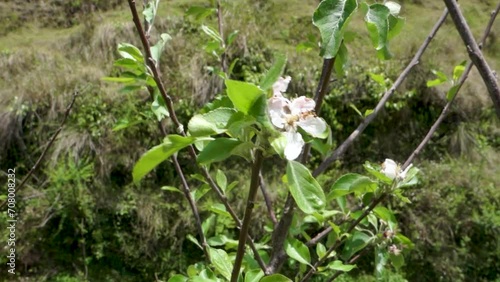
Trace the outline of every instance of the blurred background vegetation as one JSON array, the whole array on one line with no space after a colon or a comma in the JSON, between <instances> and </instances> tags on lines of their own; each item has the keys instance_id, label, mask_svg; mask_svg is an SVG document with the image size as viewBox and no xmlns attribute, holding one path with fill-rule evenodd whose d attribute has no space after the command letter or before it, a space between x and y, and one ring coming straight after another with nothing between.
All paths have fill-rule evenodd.
<instances>
[{"instance_id":1,"label":"blurred background vegetation","mask_svg":"<svg viewBox=\"0 0 500 282\"><path fill-rule=\"evenodd\" d=\"M200 260L202 253L185 235L196 233L187 204L180 194L159 189L164 185L176 186L179 182L170 163L163 164L138 186L131 183L131 169L141 154L162 140L146 92L120 92L117 85L103 82L100 78L118 73L112 66L118 42L127 42L140 46L125 1L81 0L36 0L24 1L2 0L0 7L0 170L15 168L19 180L26 175L61 122L62 115L74 92L80 93L67 122L41 167L18 196L17 248L19 281L167 281L169 276ZM500 281L500 126L478 73L473 70L448 117L416 161L422 171L420 184L405 193L413 203L403 205L395 200L387 203L396 213L402 230L415 244L402 270L390 272L385 281ZM363 161L381 162L387 157L403 162L424 136L444 106L446 88L426 88L426 81L434 78L431 69L451 73L454 66L467 59L466 51L451 21L447 20L421 61L387 105L384 111L348 151L320 180L327 185L346 171L360 171ZM259 79L270 65L276 52L285 52L289 59L285 73L293 78L289 93L312 95L319 77L322 62L316 50L298 50L296 46L304 42L316 42L320 38L310 20L318 1L288 0L264 1L223 1L225 32L240 30L235 42L228 51L229 62L237 59L232 78L253 82ZM374 107L385 90L410 60L442 12L444 5L441 1L404 0L402 13L407 22L402 33L390 43L395 58L385 62L376 59L360 15L353 19L350 29L353 39L348 45L351 63L346 77L336 77L321 114L334 128L334 143L342 142L362 120L351 105L363 112ZM168 90L175 99L179 116L184 123L205 103L215 97L221 80L209 69L218 65L217 59L200 48L207 38L200 30L200 22L183 14L192 5L209 7L211 1L191 0L161 1L155 32L168 32L172 37L162 57L161 68ZM459 2L476 38L480 38L495 0L470 0ZM231 198L241 215L247 180L245 164L236 159L225 166L229 182L239 181ZM265 171L278 215L286 193L280 184L283 162L268 160ZM497 20L483 50L493 69L500 70L500 20ZM357 269L338 281L373 281L373 256L369 252ZM254 234L257 239L268 235L264 205L256 206ZM212 234L237 235L232 222L220 217ZM0 215L0 247L3 254L7 247L6 215L3 211ZM200 201L203 219L210 215L206 208L215 202L210 193ZM189 174L197 172L189 160L180 154L180 162ZM205 24L217 25L213 16L206 19ZM126 129L114 130L117 124L128 124ZM374 76L383 77L384 83L376 83ZM6 258L2 254L0 261L5 268ZM198 188L201 184L193 179L192 186ZM320 156L314 156L313 165L320 161ZM1 282L8 278L2 269ZM6 176L2 172L0 179L6 184ZM0 190L5 195L5 184Z\"/></svg>"}]
</instances>

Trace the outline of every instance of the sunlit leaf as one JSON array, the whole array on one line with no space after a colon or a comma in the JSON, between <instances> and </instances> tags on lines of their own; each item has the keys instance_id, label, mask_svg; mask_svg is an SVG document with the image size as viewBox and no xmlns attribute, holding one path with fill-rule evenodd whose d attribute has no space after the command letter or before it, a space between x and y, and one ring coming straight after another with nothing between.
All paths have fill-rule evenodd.
<instances>
[{"instance_id":1,"label":"sunlit leaf","mask_svg":"<svg viewBox=\"0 0 500 282\"><path fill-rule=\"evenodd\" d=\"M236 109L246 114L248 114L254 104L259 98L263 94L261 89L253 84L239 81L231 80L225 80L225 84L227 88L227 92L228 96L232 102Z\"/></svg>"},{"instance_id":2,"label":"sunlit leaf","mask_svg":"<svg viewBox=\"0 0 500 282\"><path fill-rule=\"evenodd\" d=\"M276 54L274 57L274 62L270 69L269 69L264 77L261 81L260 83L260 87L262 90L266 90L271 88L272 86L278 79L282 74L286 65L287 59L285 55L283 54Z\"/></svg>"},{"instance_id":3,"label":"sunlit leaf","mask_svg":"<svg viewBox=\"0 0 500 282\"><path fill-rule=\"evenodd\" d=\"M353 13L357 7L357 0L323 0L319 5L313 15L313 23L320 31L322 43L320 54L323 58L327 59L335 57L338 51L343 38L343 31Z\"/></svg>"},{"instance_id":4,"label":"sunlit leaf","mask_svg":"<svg viewBox=\"0 0 500 282\"><path fill-rule=\"evenodd\" d=\"M309 251L309 249L305 244L298 240L294 238L290 238L285 241L285 243L284 248L287 255L294 259L303 264L310 264L311 259Z\"/></svg>"},{"instance_id":5,"label":"sunlit leaf","mask_svg":"<svg viewBox=\"0 0 500 282\"><path fill-rule=\"evenodd\" d=\"M236 112L236 110L229 108L218 108L216 109L204 114L199 114L192 117L188 124L188 129L189 133L193 136L206 136L223 133L227 130L229 122L231 118Z\"/></svg>"},{"instance_id":6,"label":"sunlit leaf","mask_svg":"<svg viewBox=\"0 0 500 282\"><path fill-rule=\"evenodd\" d=\"M309 170L303 165L295 161L289 161L287 165L286 173L289 189L299 208L306 214L311 214L316 211L319 212L325 207L326 201L324 193L321 187L315 178L311 174Z\"/></svg>"},{"instance_id":7,"label":"sunlit leaf","mask_svg":"<svg viewBox=\"0 0 500 282\"><path fill-rule=\"evenodd\" d=\"M162 162L166 160L173 154L177 152L183 148L190 145L195 141L195 137L185 137L178 135L170 135L165 138L163 143L159 145L152 148L142 155L142 156L135 165L133 169L133 178L134 182L138 182L149 172L157 166Z\"/></svg>"},{"instance_id":8,"label":"sunlit leaf","mask_svg":"<svg viewBox=\"0 0 500 282\"><path fill-rule=\"evenodd\" d=\"M232 264L229 257L225 251L221 249L217 249L208 247L208 249L212 264L219 273L228 280L231 280Z\"/></svg>"}]
</instances>

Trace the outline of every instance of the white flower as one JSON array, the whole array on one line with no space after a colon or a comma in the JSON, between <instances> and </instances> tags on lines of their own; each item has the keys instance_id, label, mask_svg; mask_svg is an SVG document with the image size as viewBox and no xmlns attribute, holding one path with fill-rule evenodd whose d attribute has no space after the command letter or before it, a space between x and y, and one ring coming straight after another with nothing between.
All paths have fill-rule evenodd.
<instances>
[{"instance_id":1,"label":"white flower","mask_svg":"<svg viewBox=\"0 0 500 282\"><path fill-rule=\"evenodd\" d=\"M411 164L403 171L401 171L401 167L394 161L390 159L385 159L384 163L382 164L382 168L381 172L393 181L396 177L400 180L406 179L406 175L409 170L412 166L412 164Z\"/></svg>"},{"instance_id":2,"label":"white flower","mask_svg":"<svg viewBox=\"0 0 500 282\"><path fill-rule=\"evenodd\" d=\"M304 96L299 97L291 101L283 97L282 93L286 91L287 86L291 79L289 76L285 78L280 78L273 86L273 92L274 96L268 101L268 110L271 121L274 126L283 131L283 135L286 137L287 141L284 152L285 156L288 160L294 160L299 156L305 143L300 133L297 132L297 126L301 127L304 131L314 137L320 137L325 131L327 127L326 122L321 118L314 115L315 101Z\"/></svg>"}]
</instances>

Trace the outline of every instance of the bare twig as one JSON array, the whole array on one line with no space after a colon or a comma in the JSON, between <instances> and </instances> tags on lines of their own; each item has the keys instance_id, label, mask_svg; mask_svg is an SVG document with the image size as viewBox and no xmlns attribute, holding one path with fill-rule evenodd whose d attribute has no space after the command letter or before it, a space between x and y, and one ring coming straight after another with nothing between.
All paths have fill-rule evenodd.
<instances>
[{"instance_id":1,"label":"bare twig","mask_svg":"<svg viewBox=\"0 0 500 282\"><path fill-rule=\"evenodd\" d=\"M412 153L403 165L403 169L407 167L422 150L427 144L439 126L446 116L459 91L467 78L470 71L472 69L473 63L469 62L466 67L464 71L457 84L457 88L458 87L454 96L451 100L447 102L440 115L430 129L427 134L418 146ZM489 21L478 46L481 48L485 42L491 30L491 28L500 10L500 2L492 13Z\"/></svg>"},{"instance_id":2,"label":"bare twig","mask_svg":"<svg viewBox=\"0 0 500 282\"><path fill-rule=\"evenodd\" d=\"M75 102L78 92L74 92L72 99L70 103L66 109L63 119L60 124L58 128L43 151L38 159L34 165L28 173L17 187L14 193L16 194L18 192L23 188L27 181L38 168L40 165L45 156L49 149L53 145L55 140L62 129ZM2 203L0 207L1 210L7 203L7 200Z\"/></svg>"},{"instance_id":3,"label":"bare twig","mask_svg":"<svg viewBox=\"0 0 500 282\"><path fill-rule=\"evenodd\" d=\"M274 226L275 224L276 226L277 222L276 216L273 209L271 200L266 188L265 181L262 175L262 172L260 172L259 177L261 191L266 204L267 212L268 210L268 215L271 220L273 223Z\"/></svg>"},{"instance_id":4,"label":"bare twig","mask_svg":"<svg viewBox=\"0 0 500 282\"><path fill-rule=\"evenodd\" d=\"M455 0L444 0L445 3L450 13L450 15L465 45L470 58L472 62L476 67L484 82L490 95L498 117L500 118L500 88L495 74L490 67L483 56L482 52L477 44L469 27Z\"/></svg>"},{"instance_id":5,"label":"bare twig","mask_svg":"<svg viewBox=\"0 0 500 282\"><path fill-rule=\"evenodd\" d=\"M408 75L411 69L418 64L421 57L439 29L446 19L448 13L446 9L445 9L429 34L413 58L397 79L392 86L383 96L375 108L372 114L365 118L361 123L339 147L326 159L325 159L313 173L314 177L322 173L336 160L343 155L352 144L361 134L368 125L373 121L383 108L385 104L395 91Z\"/></svg>"},{"instance_id":6,"label":"bare twig","mask_svg":"<svg viewBox=\"0 0 500 282\"><path fill-rule=\"evenodd\" d=\"M157 68L151 54L149 43L144 33L138 13L135 4L135 0L128 0L129 5L132 13L134 23L138 32L144 49L146 54L146 62L153 75L153 77L159 89L161 95L165 102L171 119L179 134L186 136L183 125L179 121L176 115L171 97L167 93ZM219 199L223 204L239 228L241 227L241 221L236 214L234 210L229 204L226 196L222 192L213 179L206 168L200 166L201 173L207 181L212 190L216 193ZM249 235L247 241L254 252L254 257L257 261L260 267L265 271L265 263L258 253L253 240ZM188 148L189 155L195 161L197 156L194 148L191 144Z\"/></svg>"},{"instance_id":7,"label":"bare twig","mask_svg":"<svg viewBox=\"0 0 500 282\"><path fill-rule=\"evenodd\" d=\"M231 282L237 282L244 254L245 254L245 247L251 220L252 212L255 204L255 200L257 192L259 187L260 181L259 176L263 161L263 156L261 150L257 150L255 153L255 158L252 169L251 181L249 191L246 208L242 225L240 230L238 247L235 260L231 277Z\"/></svg>"},{"instance_id":8,"label":"bare twig","mask_svg":"<svg viewBox=\"0 0 500 282\"><path fill-rule=\"evenodd\" d=\"M283 214L273 233L272 242L272 248L273 252L267 270L268 273L274 273L280 269L286 258L286 255L283 246L292 222L295 206L295 202L290 192L288 194L283 211ZM326 95L328 86L335 60L335 58L330 59L324 59L323 64L321 77L316 91L314 99L316 103L315 112L319 114L325 95ZM311 144L306 144L302 153L301 161L303 164L307 163L309 154L311 148Z\"/></svg>"}]
</instances>

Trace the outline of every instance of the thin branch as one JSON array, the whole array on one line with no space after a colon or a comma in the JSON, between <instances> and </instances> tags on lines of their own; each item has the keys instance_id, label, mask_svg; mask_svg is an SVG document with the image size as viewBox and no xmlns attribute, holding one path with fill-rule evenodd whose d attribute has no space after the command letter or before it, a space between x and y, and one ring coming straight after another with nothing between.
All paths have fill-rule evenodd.
<instances>
[{"instance_id":1,"label":"thin branch","mask_svg":"<svg viewBox=\"0 0 500 282\"><path fill-rule=\"evenodd\" d=\"M313 173L314 177L322 173L336 160L343 155L352 144L361 134L364 130L376 117L384 107L385 104L408 75L411 69L418 64L421 57L439 29L446 19L448 13L446 9L445 9L429 34L413 58L397 79L392 86L383 96L375 108L374 112L364 119L361 123L350 135L328 158L323 161Z\"/></svg>"},{"instance_id":2,"label":"thin branch","mask_svg":"<svg viewBox=\"0 0 500 282\"><path fill-rule=\"evenodd\" d=\"M146 54L146 61L156 83L159 89L161 95L165 102L171 119L179 134L186 136L183 125L179 121L176 115L171 97L167 93L151 54L149 43L144 33L138 13L135 4L135 0L128 0L131 11L133 17L133 21L139 34L142 44ZM228 202L227 197L222 192L213 179L206 168L199 166L203 176L207 181L212 190L216 193L219 199L223 204L239 228L241 227L241 221L236 214ZM247 240L254 253L255 258L264 272L265 269L265 263L257 251L254 241L249 235ZM188 150L191 159L196 160L197 155L193 145L189 145Z\"/></svg>"},{"instance_id":3,"label":"thin branch","mask_svg":"<svg viewBox=\"0 0 500 282\"><path fill-rule=\"evenodd\" d=\"M74 92L73 95L72 99L65 111L63 119L60 124L58 128L43 151L38 159L34 165L28 173L17 187L14 193L15 194L17 194L23 188L27 181L38 168L40 165L45 156L48 151L52 146L59 133L60 133L68 117L78 95L78 92ZM7 200L0 205L0 209L1 209L7 204Z\"/></svg>"},{"instance_id":4,"label":"thin branch","mask_svg":"<svg viewBox=\"0 0 500 282\"><path fill-rule=\"evenodd\" d=\"M403 169L413 162L414 158L420 153L430 140L437 129L446 116L450 108L462 86L467 78L470 71L472 69L473 63L469 62L466 67L464 71L457 84L458 88L454 96L451 100L447 102L440 115L416 149L412 153L403 165ZM492 13L489 21L478 46L482 46L485 42L491 30L491 28L500 10L500 1L496 8Z\"/></svg>"},{"instance_id":5,"label":"thin branch","mask_svg":"<svg viewBox=\"0 0 500 282\"><path fill-rule=\"evenodd\" d=\"M258 190L260 182L260 171L262 166L263 160L262 150L257 150L255 153L255 158L252 170L251 180L247 202L246 208L242 225L240 230L238 247L235 260L231 277L231 282L237 282L241 267L242 260L245 253L245 247L251 220L252 214L253 209L255 204L255 200Z\"/></svg>"},{"instance_id":6,"label":"thin branch","mask_svg":"<svg viewBox=\"0 0 500 282\"><path fill-rule=\"evenodd\" d=\"M263 177L262 172L260 172L259 175L260 186L263 197L265 201L268 214L269 217L273 223L274 226L275 224L276 226L277 222L276 216L273 209L271 200L269 195L267 191L267 187L265 183L265 181Z\"/></svg>"},{"instance_id":7,"label":"thin branch","mask_svg":"<svg viewBox=\"0 0 500 282\"><path fill-rule=\"evenodd\" d=\"M495 74L486 61L468 25L455 0L444 0L445 3L450 13L450 15L467 49L467 51L472 62L476 67L482 78L486 86L496 111L498 117L500 118L500 88Z\"/></svg>"},{"instance_id":8,"label":"thin branch","mask_svg":"<svg viewBox=\"0 0 500 282\"><path fill-rule=\"evenodd\" d=\"M290 192L288 194L283 211L283 214L273 233L272 240L272 248L273 252L267 269L267 273L274 273L280 269L286 258L286 254L284 250L284 243L291 225L294 212L295 202ZM321 77L314 98L316 104L315 111L318 115L325 97L335 61L335 57L331 59L324 59L323 64ZM301 161L304 165L307 163L311 147L311 144L306 144L302 153Z\"/></svg>"},{"instance_id":9,"label":"thin branch","mask_svg":"<svg viewBox=\"0 0 500 282\"><path fill-rule=\"evenodd\" d=\"M181 133L184 133L182 126L177 119L174 109L172 99L167 94L163 84L160 78L159 72L155 63L154 62L146 35L141 23L134 0L130 0L128 1L132 14L134 23L139 34L146 54L146 62L154 75L154 79L166 103L170 116ZM193 196L190 192L190 188L187 182L182 169L177 159L175 153L171 158L174 165L175 169L181 180L184 195L188 202L195 218L196 225L200 238L203 251L208 261L210 261L210 258L208 250L208 246L202 227L200 215ZM160 124L160 129L162 128Z\"/></svg>"},{"instance_id":10,"label":"thin branch","mask_svg":"<svg viewBox=\"0 0 500 282\"><path fill-rule=\"evenodd\" d=\"M302 279L301 282L307 281L317 270L318 266L319 266L328 259L329 255L337 249L342 243L342 239L338 238L333 246L330 247L326 252L312 267L306 274ZM365 211L364 210L363 214L354 221L344 233L349 233L373 210L388 194L384 193L379 196L379 197L375 198Z\"/></svg>"}]
</instances>

